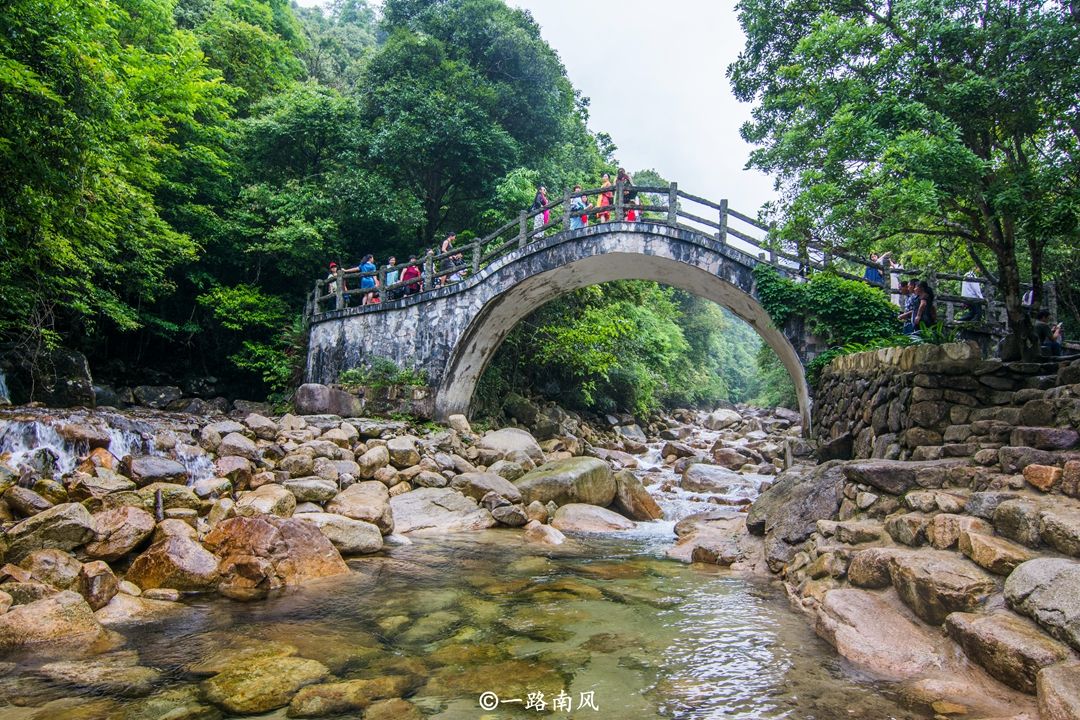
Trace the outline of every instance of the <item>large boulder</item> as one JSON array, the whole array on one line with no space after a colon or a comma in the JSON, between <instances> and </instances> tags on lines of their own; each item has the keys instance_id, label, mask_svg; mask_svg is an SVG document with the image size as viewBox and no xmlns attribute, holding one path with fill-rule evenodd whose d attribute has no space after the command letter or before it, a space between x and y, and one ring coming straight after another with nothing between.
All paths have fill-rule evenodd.
<instances>
[{"instance_id":1,"label":"large boulder","mask_svg":"<svg viewBox=\"0 0 1080 720\"><path fill-rule=\"evenodd\" d=\"M314 524L330 541L338 551L344 555L366 554L376 552L382 548L383 544L382 534L378 527L371 523L331 513L314 512L299 514L297 518Z\"/></svg>"},{"instance_id":2,"label":"large boulder","mask_svg":"<svg viewBox=\"0 0 1080 720\"><path fill-rule=\"evenodd\" d=\"M522 494L519 488L513 483L499 475L492 473L468 472L455 476L449 485L453 488L477 501L481 501L488 492L493 492L512 503L520 503L522 499Z\"/></svg>"},{"instance_id":3,"label":"large boulder","mask_svg":"<svg viewBox=\"0 0 1080 720\"><path fill-rule=\"evenodd\" d=\"M844 466L844 475L849 482L864 484L893 495L901 495L912 489L941 487L944 481L946 472L953 467L970 464L967 459L953 459L918 461L888 460L876 459L851 462Z\"/></svg>"},{"instance_id":4,"label":"large boulder","mask_svg":"<svg viewBox=\"0 0 1080 720\"><path fill-rule=\"evenodd\" d=\"M544 455L542 450L534 437L526 431L515 428L505 428L488 433L477 442L477 447L482 453L486 452L496 460L501 459L516 461L519 455L523 455L538 465L544 463Z\"/></svg>"},{"instance_id":5,"label":"large boulder","mask_svg":"<svg viewBox=\"0 0 1080 720\"><path fill-rule=\"evenodd\" d=\"M125 577L127 581L134 583L142 589L168 588L184 591L206 591L215 588L219 575L218 558L193 539L184 535L168 535L134 559Z\"/></svg>"},{"instance_id":6,"label":"large boulder","mask_svg":"<svg viewBox=\"0 0 1080 720\"><path fill-rule=\"evenodd\" d=\"M343 417L359 417L363 415L363 403L357 397L339 389L319 384L309 383L300 386L295 393L293 403L297 413L304 416L329 414Z\"/></svg>"},{"instance_id":7,"label":"large boulder","mask_svg":"<svg viewBox=\"0 0 1080 720\"><path fill-rule=\"evenodd\" d=\"M357 482L337 494L326 506L328 512L371 523L377 526L384 535L395 532L395 516L391 509L389 491L383 483L376 481Z\"/></svg>"},{"instance_id":8,"label":"large boulder","mask_svg":"<svg viewBox=\"0 0 1080 720\"><path fill-rule=\"evenodd\" d=\"M307 686L293 698L288 711L288 718L326 717L340 715L361 718L361 711L366 711L379 700L400 699L401 695L408 693L413 684L409 675L384 675L376 678L357 679ZM414 715L416 709L408 703L397 707L404 712L388 715L396 720L407 720L409 717L419 717L419 714ZM372 718L372 712L363 712L363 717Z\"/></svg>"},{"instance_id":9,"label":"large boulder","mask_svg":"<svg viewBox=\"0 0 1080 720\"><path fill-rule=\"evenodd\" d=\"M32 649L40 653L46 648L60 650L85 650L107 641L107 634L82 596L72 591L63 591L52 596L14 607L0 616L0 651L8 652L23 649Z\"/></svg>"},{"instance_id":10,"label":"large boulder","mask_svg":"<svg viewBox=\"0 0 1080 720\"><path fill-rule=\"evenodd\" d=\"M521 492L522 500L527 504L537 500L543 503L553 502L557 505L572 503L583 503L601 506L608 506L615 497L617 487L609 465L601 459L589 457L573 457L547 463L525 474L514 483Z\"/></svg>"},{"instance_id":11,"label":"large boulder","mask_svg":"<svg viewBox=\"0 0 1080 720\"><path fill-rule=\"evenodd\" d=\"M318 578L346 574L349 570L337 549L315 524L300 518L282 518L273 516L231 518L218 523L205 538L204 542L208 550L220 558L222 579L220 589L227 594L237 593L249 598L286 585L296 585Z\"/></svg>"},{"instance_id":12,"label":"large boulder","mask_svg":"<svg viewBox=\"0 0 1080 720\"><path fill-rule=\"evenodd\" d=\"M183 395L181 388L174 386L153 386L146 385L134 387L133 394L135 401L140 405L157 409L165 409L171 404L181 399Z\"/></svg>"},{"instance_id":13,"label":"large boulder","mask_svg":"<svg viewBox=\"0 0 1080 720\"><path fill-rule=\"evenodd\" d=\"M913 621L880 594L862 589L832 589L824 594L815 624L816 633L834 646L839 654L858 665L886 679L901 680L943 667L946 652L939 635L920 623Z\"/></svg>"},{"instance_id":14,"label":"large boulder","mask_svg":"<svg viewBox=\"0 0 1080 720\"><path fill-rule=\"evenodd\" d=\"M615 512L595 505L580 503L569 503L559 507L551 522L551 526L563 532L590 533L600 533L630 530L636 528L636 523Z\"/></svg>"},{"instance_id":15,"label":"large boulder","mask_svg":"<svg viewBox=\"0 0 1080 720\"><path fill-rule=\"evenodd\" d=\"M695 463L688 466L683 473L680 485L684 490L703 493L746 498L754 497L756 490L753 479L723 467L700 463Z\"/></svg>"},{"instance_id":16,"label":"large boulder","mask_svg":"<svg viewBox=\"0 0 1080 720\"><path fill-rule=\"evenodd\" d=\"M218 447L217 452L220 456L234 456L244 458L253 462L258 462L261 457L261 453L255 442L245 435L237 432L227 434L223 437Z\"/></svg>"},{"instance_id":17,"label":"large boulder","mask_svg":"<svg viewBox=\"0 0 1080 720\"><path fill-rule=\"evenodd\" d=\"M964 650L967 656L1003 683L1028 694L1035 694L1037 675L1041 669L1070 658L1071 654L1068 647L1046 636L1032 622L1006 612L986 615L959 612L950 614L946 619L945 627L948 633Z\"/></svg>"},{"instance_id":18,"label":"large boulder","mask_svg":"<svg viewBox=\"0 0 1080 720\"><path fill-rule=\"evenodd\" d=\"M388 439L386 447L390 462L395 468L404 469L417 465L421 458L417 446L417 438L409 435L405 435Z\"/></svg>"},{"instance_id":19,"label":"large boulder","mask_svg":"<svg viewBox=\"0 0 1080 720\"><path fill-rule=\"evenodd\" d=\"M742 417L736 410L720 408L710 413L702 420L702 425L708 429L718 431L732 426L742 422Z\"/></svg>"},{"instance_id":20,"label":"large boulder","mask_svg":"<svg viewBox=\"0 0 1080 720\"><path fill-rule=\"evenodd\" d=\"M8 550L5 556L8 562L18 563L32 551L49 548L69 551L81 546L95 537L95 527L92 515L79 503L65 503L48 509L19 523L7 531Z\"/></svg>"},{"instance_id":21,"label":"large boulder","mask_svg":"<svg viewBox=\"0 0 1080 720\"><path fill-rule=\"evenodd\" d=\"M816 531L818 520L835 518L843 498L844 477L842 464L834 461L816 467L809 471L792 469L781 474L776 482L753 503L746 517L747 527L752 534L765 536L766 560L771 570L777 572L794 556L796 549Z\"/></svg>"},{"instance_id":22,"label":"large boulder","mask_svg":"<svg viewBox=\"0 0 1080 720\"><path fill-rule=\"evenodd\" d=\"M59 589L71 589L78 577L82 563L66 552L54 549L36 550L21 561L19 567L29 572L32 579Z\"/></svg>"},{"instance_id":23,"label":"large boulder","mask_svg":"<svg viewBox=\"0 0 1080 720\"><path fill-rule=\"evenodd\" d=\"M92 515L96 532L96 539L85 546L84 551L89 557L108 561L117 560L134 550L146 540L155 529L155 519L145 510L130 506L121 506Z\"/></svg>"},{"instance_id":24,"label":"large boulder","mask_svg":"<svg viewBox=\"0 0 1080 720\"><path fill-rule=\"evenodd\" d=\"M19 372L10 377L13 399L17 402L32 400L41 402L50 407L72 407L76 406L95 407L96 398L88 362L85 356L78 352L62 348L58 348L42 358L33 372Z\"/></svg>"},{"instance_id":25,"label":"large boulder","mask_svg":"<svg viewBox=\"0 0 1080 720\"><path fill-rule=\"evenodd\" d=\"M1023 563L1012 572L1005 583L1005 597L1008 604L1013 610L1032 619L1051 635L1080 651L1080 562L1062 558L1037 558Z\"/></svg>"},{"instance_id":26,"label":"large boulder","mask_svg":"<svg viewBox=\"0 0 1080 720\"><path fill-rule=\"evenodd\" d=\"M185 485L188 481L188 474L186 469L180 462L159 456L137 456L125 461L122 465L122 471L135 482L138 487L143 487L153 483L171 483Z\"/></svg>"},{"instance_id":27,"label":"large boulder","mask_svg":"<svg viewBox=\"0 0 1080 720\"><path fill-rule=\"evenodd\" d=\"M295 478L284 481L284 488L292 493L298 502L309 502L322 503L332 500L338 493L338 487L336 482L316 476L311 477Z\"/></svg>"},{"instance_id":28,"label":"large boulder","mask_svg":"<svg viewBox=\"0 0 1080 720\"><path fill-rule=\"evenodd\" d=\"M279 484L269 483L259 487L255 490L245 493L237 500L235 508L236 514L241 516L272 515L287 517L291 516L296 506L297 499L289 490Z\"/></svg>"},{"instance_id":29,"label":"large boulder","mask_svg":"<svg viewBox=\"0 0 1080 720\"><path fill-rule=\"evenodd\" d=\"M921 552L899 553L890 556L890 572L893 584L901 598L922 620L934 625L940 625L950 613L960 611L967 612L975 610L983 604L987 597L998 589L998 584L994 577L954 553L934 550L926 550Z\"/></svg>"},{"instance_id":30,"label":"large boulder","mask_svg":"<svg viewBox=\"0 0 1080 720\"><path fill-rule=\"evenodd\" d=\"M524 536L527 542L535 544L554 546L563 544L565 541L565 537L561 531L549 525L543 524L537 520L533 519L528 522L524 527Z\"/></svg>"},{"instance_id":31,"label":"large boulder","mask_svg":"<svg viewBox=\"0 0 1080 720\"><path fill-rule=\"evenodd\" d=\"M626 470L615 473L616 493L612 507L630 519L638 521L648 521L662 519L663 511L657 503L634 474Z\"/></svg>"},{"instance_id":32,"label":"large boulder","mask_svg":"<svg viewBox=\"0 0 1080 720\"><path fill-rule=\"evenodd\" d=\"M398 533L438 534L486 529L494 526L496 522L489 511L479 507L474 499L450 488L420 488L389 499L395 526Z\"/></svg>"},{"instance_id":33,"label":"large boulder","mask_svg":"<svg viewBox=\"0 0 1080 720\"><path fill-rule=\"evenodd\" d=\"M202 686L206 699L230 713L241 715L264 713L287 705L301 688L319 682L331 673L326 666L314 660L290 656L279 656L238 663L204 682Z\"/></svg>"}]
</instances>

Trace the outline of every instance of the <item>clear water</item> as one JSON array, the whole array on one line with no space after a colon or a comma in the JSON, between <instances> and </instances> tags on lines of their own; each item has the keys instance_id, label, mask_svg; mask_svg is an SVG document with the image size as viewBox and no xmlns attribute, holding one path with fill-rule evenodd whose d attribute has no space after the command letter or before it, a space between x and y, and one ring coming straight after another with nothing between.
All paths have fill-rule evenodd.
<instances>
[{"instance_id":1,"label":"clear water","mask_svg":"<svg viewBox=\"0 0 1080 720\"><path fill-rule=\"evenodd\" d=\"M777 586L745 581L716 568L682 565L659 557L666 543L657 538L589 538L554 552L524 545L518 531L495 530L477 534L415 541L351 563L353 574L323 581L248 605L211 597L190 599L185 616L126 632L126 649L137 649L140 663L163 672L152 696L129 699L55 684L35 675L36 658L23 658L0 682L0 694L10 705L0 707L0 719L149 718L164 716L171 704L186 702L191 712L198 708L198 666L225 651L273 643L291 644L299 655L324 662L342 680L405 672L414 679L407 697L430 717L449 720L519 718L546 715L510 702L543 691L550 717L601 718L885 719L922 717L896 705L887 687L863 677L842 661L790 608ZM573 710L552 712L551 700L561 692L570 697ZM483 693L496 693L501 705L485 712L479 703ZM579 708L583 693L591 692L597 710ZM259 717L286 717L284 708Z\"/></svg>"}]
</instances>

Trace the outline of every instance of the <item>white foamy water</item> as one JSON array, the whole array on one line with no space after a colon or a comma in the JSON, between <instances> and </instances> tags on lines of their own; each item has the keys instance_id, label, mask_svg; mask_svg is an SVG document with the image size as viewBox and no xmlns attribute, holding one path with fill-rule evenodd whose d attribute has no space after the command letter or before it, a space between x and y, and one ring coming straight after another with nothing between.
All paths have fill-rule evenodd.
<instances>
[{"instance_id":1,"label":"white foamy water","mask_svg":"<svg viewBox=\"0 0 1080 720\"><path fill-rule=\"evenodd\" d=\"M67 473L73 471L78 460L78 451L75 443L63 439L54 426L36 421L13 421L0 428L0 455L9 455L8 464L17 469L32 462L35 456L45 452L55 457L56 472Z\"/></svg>"},{"instance_id":2,"label":"white foamy water","mask_svg":"<svg viewBox=\"0 0 1080 720\"><path fill-rule=\"evenodd\" d=\"M175 455L175 459L184 466L188 473L189 479L189 484L202 480L217 477L214 463L208 454L204 452L196 452L197 448L186 450L186 446L178 446Z\"/></svg>"}]
</instances>

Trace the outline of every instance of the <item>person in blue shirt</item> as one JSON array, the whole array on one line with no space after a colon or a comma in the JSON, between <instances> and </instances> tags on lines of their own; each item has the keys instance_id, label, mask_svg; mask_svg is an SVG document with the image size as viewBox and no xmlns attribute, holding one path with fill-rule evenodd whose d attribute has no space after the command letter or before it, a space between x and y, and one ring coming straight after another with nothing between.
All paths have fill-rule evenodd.
<instances>
[{"instance_id":1,"label":"person in blue shirt","mask_svg":"<svg viewBox=\"0 0 1080 720\"><path fill-rule=\"evenodd\" d=\"M362 301L362 305L370 304L375 301L375 290L379 285L376 275L361 276L360 288L364 293ZM362 273L374 273L377 269L373 255L367 254L363 259L358 269Z\"/></svg>"},{"instance_id":2,"label":"person in blue shirt","mask_svg":"<svg viewBox=\"0 0 1080 720\"><path fill-rule=\"evenodd\" d=\"M881 287L884 283L884 277L882 271L877 267L867 266L864 274L864 278L868 283ZM882 263L883 258L876 253L872 253L870 258L873 263L878 264Z\"/></svg>"}]
</instances>

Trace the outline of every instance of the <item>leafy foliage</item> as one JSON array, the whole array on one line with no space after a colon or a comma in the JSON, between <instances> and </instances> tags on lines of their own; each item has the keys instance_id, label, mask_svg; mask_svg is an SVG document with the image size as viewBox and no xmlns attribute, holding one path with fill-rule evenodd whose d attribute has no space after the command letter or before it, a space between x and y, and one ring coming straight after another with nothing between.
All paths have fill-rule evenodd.
<instances>
[{"instance_id":1,"label":"leafy foliage","mask_svg":"<svg viewBox=\"0 0 1080 720\"><path fill-rule=\"evenodd\" d=\"M1078 118L1080 30L1074 4L1036 0L916 0L900 3L884 0L856 3L813 0L743 0L737 5L748 42L729 73L736 96L756 105L741 134L757 146L749 164L777 176L782 199L772 210L779 222L779 239L801 248L809 238L836 247L867 250L874 247L919 252L939 265L973 267L997 276L1011 325L1032 351L1028 317L1020 305L1021 262L1026 263L1039 303L1046 248L1058 243L1075 245L1080 227L1080 164Z\"/></svg>"},{"instance_id":2,"label":"leafy foliage","mask_svg":"<svg viewBox=\"0 0 1080 720\"><path fill-rule=\"evenodd\" d=\"M411 368L401 368L391 359L380 357L373 357L367 365L340 372L337 383L347 387L365 387L380 388L394 386L422 386L427 384L427 376L425 371Z\"/></svg>"},{"instance_id":3,"label":"leafy foliage","mask_svg":"<svg viewBox=\"0 0 1080 720\"><path fill-rule=\"evenodd\" d=\"M758 294L763 306L777 325L782 325L791 317L806 318L809 330L830 345L867 342L896 335L900 329L896 308L883 291L860 281L846 279L827 272L815 273L807 282L799 283L783 277L773 267L762 264L755 267L754 274Z\"/></svg>"}]
</instances>

